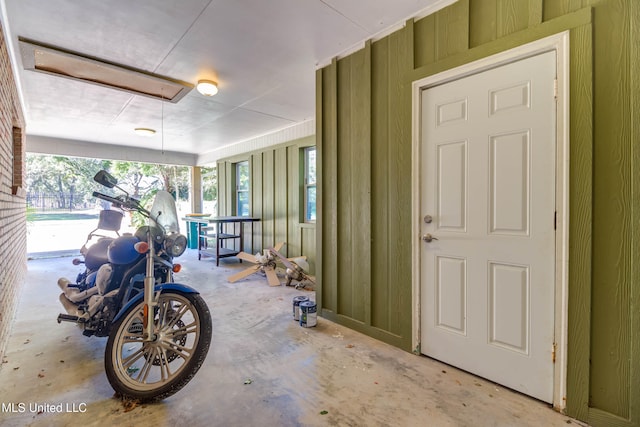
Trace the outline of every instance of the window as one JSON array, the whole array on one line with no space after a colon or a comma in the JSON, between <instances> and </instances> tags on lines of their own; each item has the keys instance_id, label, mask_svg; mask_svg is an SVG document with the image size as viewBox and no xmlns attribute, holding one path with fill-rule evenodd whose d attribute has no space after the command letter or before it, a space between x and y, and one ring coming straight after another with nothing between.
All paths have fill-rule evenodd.
<instances>
[{"instance_id":1,"label":"window","mask_svg":"<svg viewBox=\"0 0 640 427\"><path fill-rule=\"evenodd\" d=\"M316 147L309 147L304 149L304 222L308 222L311 223L316 221Z\"/></svg>"},{"instance_id":2,"label":"window","mask_svg":"<svg viewBox=\"0 0 640 427\"><path fill-rule=\"evenodd\" d=\"M249 197L249 161L244 161L235 164L236 177L235 175L236 183L236 216L249 216L250 212Z\"/></svg>"},{"instance_id":3,"label":"window","mask_svg":"<svg viewBox=\"0 0 640 427\"><path fill-rule=\"evenodd\" d=\"M23 158L24 154L23 143L23 137L22 128L14 126L12 129L12 144L11 148L12 176L12 194L16 195L25 190L22 190L23 182Z\"/></svg>"},{"instance_id":4,"label":"window","mask_svg":"<svg viewBox=\"0 0 640 427\"><path fill-rule=\"evenodd\" d=\"M209 167L201 167L201 174L202 196L203 201L202 212L209 213L217 213L218 186L217 179L217 168L215 167L207 168Z\"/></svg>"}]
</instances>

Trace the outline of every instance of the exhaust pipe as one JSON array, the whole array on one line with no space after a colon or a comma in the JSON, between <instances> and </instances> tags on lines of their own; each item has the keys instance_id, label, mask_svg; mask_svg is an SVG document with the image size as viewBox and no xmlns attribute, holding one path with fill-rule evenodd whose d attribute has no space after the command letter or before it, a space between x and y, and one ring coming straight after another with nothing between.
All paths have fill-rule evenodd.
<instances>
[{"instance_id":1,"label":"exhaust pipe","mask_svg":"<svg viewBox=\"0 0 640 427\"><path fill-rule=\"evenodd\" d=\"M59 298L60 302L64 308L67 312L67 314L60 313L57 319L58 323L60 323L63 321L67 321L77 323L85 323L88 317L87 314L79 310L77 306L71 301L62 293Z\"/></svg>"}]
</instances>

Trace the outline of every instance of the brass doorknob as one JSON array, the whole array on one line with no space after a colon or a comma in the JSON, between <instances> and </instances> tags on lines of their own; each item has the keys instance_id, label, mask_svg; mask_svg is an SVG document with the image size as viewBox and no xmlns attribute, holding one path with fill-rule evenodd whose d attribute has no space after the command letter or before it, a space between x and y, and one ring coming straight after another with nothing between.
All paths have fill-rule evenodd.
<instances>
[{"instance_id":1,"label":"brass doorknob","mask_svg":"<svg viewBox=\"0 0 640 427\"><path fill-rule=\"evenodd\" d=\"M434 240L440 240L432 235L433 234L428 233L422 236L422 240L428 243L432 242Z\"/></svg>"}]
</instances>

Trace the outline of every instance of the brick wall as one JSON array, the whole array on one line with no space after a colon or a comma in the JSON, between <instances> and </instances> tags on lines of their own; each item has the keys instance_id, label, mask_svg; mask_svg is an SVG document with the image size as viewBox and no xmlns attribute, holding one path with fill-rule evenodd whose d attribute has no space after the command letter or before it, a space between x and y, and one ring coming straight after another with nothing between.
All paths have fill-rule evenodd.
<instances>
[{"instance_id":1,"label":"brick wall","mask_svg":"<svg viewBox=\"0 0 640 427\"><path fill-rule=\"evenodd\" d=\"M18 300L27 269L26 258L26 207L24 190L22 186L25 152L24 142L25 130L24 120L2 29L0 27L0 362L3 358L4 352Z\"/></svg>"}]
</instances>

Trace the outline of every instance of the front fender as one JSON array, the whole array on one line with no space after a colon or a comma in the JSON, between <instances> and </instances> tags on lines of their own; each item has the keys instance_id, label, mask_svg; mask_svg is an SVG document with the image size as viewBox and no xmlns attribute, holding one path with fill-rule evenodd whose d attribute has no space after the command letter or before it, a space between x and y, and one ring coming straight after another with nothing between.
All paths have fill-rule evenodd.
<instances>
[{"instance_id":1,"label":"front fender","mask_svg":"<svg viewBox=\"0 0 640 427\"><path fill-rule=\"evenodd\" d=\"M163 283L165 284L156 285L154 288L154 292L175 291L179 291L184 293L193 294L199 294L198 291L186 285L175 283ZM129 308L143 300L144 296L144 292L141 292L136 295L123 306L112 321L112 324L115 324L129 309Z\"/></svg>"}]
</instances>

